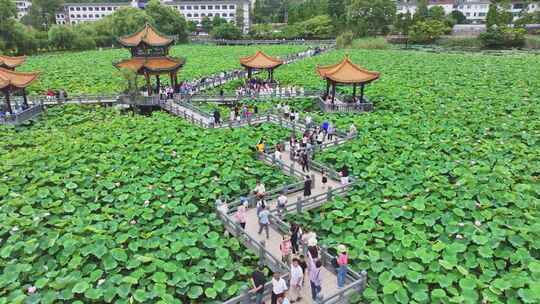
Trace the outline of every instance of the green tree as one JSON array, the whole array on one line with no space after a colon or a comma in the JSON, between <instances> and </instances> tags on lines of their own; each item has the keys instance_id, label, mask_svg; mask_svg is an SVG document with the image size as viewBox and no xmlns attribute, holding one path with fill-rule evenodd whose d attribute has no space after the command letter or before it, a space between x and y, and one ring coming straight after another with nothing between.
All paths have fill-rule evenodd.
<instances>
[{"instance_id":1,"label":"green tree","mask_svg":"<svg viewBox=\"0 0 540 304\"><path fill-rule=\"evenodd\" d=\"M23 21L25 24L30 25L37 29L47 30L56 23L56 14L62 6L64 2L63 0L32 0L32 4L28 12Z\"/></svg>"},{"instance_id":2,"label":"green tree","mask_svg":"<svg viewBox=\"0 0 540 304\"><path fill-rule=\"evenodd\" d=\"M437 20L426 20L428 21L423 21L416 23L412 26L409 31L410 40L415 43L431 43L442 36L448 29L446 25L442 22Z\"/></svg>"},{"instance_id":3,"label":"green tree","mask_svg":"<svg viewBox=\"0 0 540 304\"><path fill-rule=\"evenodd\" d=\"M168 6L164 6L157 0L152 0L145 6L145 11L148 16L154 20L154 24L159 31L165 34L170 35L175 35L178 42L186 42L188 37L186 21L183 16L176 10Z\"/></svg>"},{"instance_id":4,"label":"green tree","mask_svg":"<svg viewBox=\"0 0 540 304\"><path fill-rule=\"evenodd\" d=\"M144 10L139 9L130 7L117 10L114 14L111 15L112 19L111 18L112 33L114 37L119 37L131 34L139 30L144 27L145 23L155 24L153 18L149 17Z\"/></svg>"},{"instance_id":5,"label":"green tree","mask_svg":"<svg viewBox=\"0 0 540 304\"><path fill-rule=\"evenodd\" d=\"M211 32L211 36L216 39L226 39L230 40L239 39L242 37L242 31L238 27L233 24L229 23L224 23L226 24L221 24L220 26L213 28Z\"/></svg>"},{"instance_id":6,"label":"green tree","mask_svg":"<svg viewBox=\"0 0 540 304\"><path fill-rule=\"evenodd\" d=\"M0 24L1 24L5 21L11 18L16 18L17 14L17 11L16 6L14 1L10 0L0 0Z\"/></svg>"},{"instance_id":7,"label":"green tree","mask_svg":"<svg viewBox=\"0 0 540 304\"><path fill-rule=\"evenodd\" d=\"M466 22L466 17L461 11L455 10L450 13L450 17L454 20L456 24L465 24Z\"/></svg>"},{"instance_id":8,"label":"green tree","mask_svg":"<svg viewBox=\"0 0 540 304\"><path fill-rule=\"evenodd\" d=\"M413 16L413 23L415 23L427 20L429 18L428 1L426 0L419 0L417 6L417 8Z\"/></svg>"},{"instance_id":9,"label":"green tree","mask_svg":"<svg viewBox=\"0 0 540 304\"><path fill-rule=\"evenodd\" d=\"M499 26L499 13L497 5L492 3L493 4L490 4L486 18L486 27L489 28L490 28L495 25Z\"/></svg>"},{"instance_id":10,"label":"green tree","mask_svg":"<svg viewBox=\"0 0 540 304\"><path fill-rule=\"evenodd\" d=\"M410 26L412 26L413 22L411 13L408 11L405 13L400 13L396 15L396 20L394 24L394 32L396 33L405 35L408 34Z\"/></svg>"},{"instance_id":11,"label":"green tree","mask_svg":"<svg viewBox=\"0 0 540 304\"><path fill-rule=\"evenodd\" d=\"M227 20L219 16L214 16L214 18L212 20L212 28L214 28L226 23L227 23Z\"/></svg>"},{"instance_id":12,"label":"green tree","mask_svg":"<svg viewBox=\"0 0 540 304\"><path fill-rule=\"evenodd\" d=\"M16 31L15 27L17 23L15 19L17 12L15 2L11 0L0 0L0 45L2 49L7 50L15 48L15 41Z\"/></svg>"},{"instance_id":13,"label":"green tree","mask_svg":"<svg viewBox=\"0 0 540 304\"><path fill-rule=\"evenodd\" d=\"M193 21L191 21L191 20L187 22L187 30L190 34L191 33L197 32L197 23Z\"/></svg>"},{"instance_id":14,"label":"green tree","mask_svg":"<svg viewBox=\"0 0 540 304\"><path fill-rule=\"evenodd\" d=\"M431 20L445 21L445 12L443 7L439 6L432 6L428 11L428 18Z\"/></svg>"},{"instance_id":15,"label":"green tree","mask_svg":"<svg viewBox=\"0 0 540 304\"><path fill-rule=\"evenodd\" d=\"M201 27L204 32L209 33L211 32L212 28L212 20L207 16L205 16L201 21Z\"/></svg>"},{"instance_id":16,"label":"green tree","mask_svg":"<svg viewBox=\"0 0 540 304\"><path fill-rule=\"evenodd\" d=\"M284 38L303 38L312 39L316 38L325 39L334 36L335 30L332 20L328 15L322 15L285 27L283 30Z\"/></svg>"},{"instance_id":17,"label":"green tree","mask_svg":"<svg viewBox=\"0 0 540 304\"><path fill-rule=\"evenodd\" d=\"M57 49L64 50L69 49L73 47L73 43L76 38L76 34L71 26L61 25L55 25L50 28L48 32L49 42L51 46Z\"/></svg>"},{"instance_id":18,"label":"green tree","mask_svg":"<svg viewBox=\"0 0 540 304\"><path fill-rule=\"evenodd\" d=\"M244 28L245 19L244 18L244 10L242 6L241 5L237 5L236 14L236 18L235 23L236 21L236 26L241 27L239 28Z\"/></svg>"},{"instance_id":19,"label":"green tree","mask_svg":"<svg viewBox=\"0 0 540 304\"><path fill-rule=\"evenodd\" d=\"M395 21L396 7L395 2L391 0L352 0L347 8L348 11L347 20L349 27L359 36L378 34L387 34L389 31L389 26Z\"/></svg>"}]
</instances>

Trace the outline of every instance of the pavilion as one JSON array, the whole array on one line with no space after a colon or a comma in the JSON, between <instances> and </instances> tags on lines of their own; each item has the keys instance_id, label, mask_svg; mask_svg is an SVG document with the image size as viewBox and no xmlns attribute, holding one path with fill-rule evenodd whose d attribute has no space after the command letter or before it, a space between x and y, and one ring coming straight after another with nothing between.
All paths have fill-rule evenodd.
<instances>
[{"instance_id":1,"label":"pavilion","mask_svg":"<svg viewBox=\"0 0 540 304\"><path fill-rule=\"evenodd\" d=\"M0 68L0 89L5 96L6 106L7 104L7 109L10 114L13 114L13 110L11 105L10 96L15 91L21 90L25 107L28 107L28 102L25 89L32 83L37 79L38 73L29 73L17 72L4 68Z\"/></svg>"},{"instance_id":2,"label":"pavilion","mask_svg":"<svg viewBox=\"0 0 540 304\"><path fill-rule=\"evenodd\" d=\"M22 56L14 57L4 55L0 55L0 68L4 68L9 70L13 70L17 67L24 63L26 60L26 56Z\"/></svg>"},{"instance_id":3,"label":"pavilion","mask_svg":"<svg viewBox=\"0 0 540 304\"><path fill-rule=\"evenodd\" d=\"M326 94L324 97L325 101L331 95L331 103L334 104L336 96L336 86L341 85L352 85L353 89L352 100L357 101L356 94L357 86L360 86L361 91L359 100L359 103L367 102L364 96L364 89L365 85L379 78L381 73L369 71L351 62L351 61L348 55L343 60L343 61L337 64L326 66L317 66L316 69L319 75L326 80ZM330 87L332 90L330 93Z\"/></svg>"},{"instance_id":4,"label":"pavilion","mask_svg":"<svg viewBox=\"0 0 540 304\"><path fill-rule=\"evenodd\" d=\"M172 87L176 89L178 85L178 80L177 75L180 68L184 65L185 61L183 58L177 58L169 56L169 48L175 40L159 33L151 25L147 23L144 28L134 34L122 37L118 39L119 43L130 50L132 58L123 60L114 64L119 69L127 69L132 71L139 75L144 75L149 97L153 93L151 81L151 76L156 76L157 92L159 92L161 86L160 75L165 74L170 76L170 83Z\"/></svg>"},{"instance_id":5,"label":"pavilion","mask_svg":"<svg viewBox=\"0 0 540 304\"><path fill-rule=\"evenodd\" d=\"M254 70L266 70L268 73L268 79L270 82L274 82L273 74L275 69L284 64L284 61L270 56L261 51L257 51L255 55L251 56L245 57L240 58L240 63L247 71L248 75L248 79L251 79Z\"/></svg>"}]
</instances>

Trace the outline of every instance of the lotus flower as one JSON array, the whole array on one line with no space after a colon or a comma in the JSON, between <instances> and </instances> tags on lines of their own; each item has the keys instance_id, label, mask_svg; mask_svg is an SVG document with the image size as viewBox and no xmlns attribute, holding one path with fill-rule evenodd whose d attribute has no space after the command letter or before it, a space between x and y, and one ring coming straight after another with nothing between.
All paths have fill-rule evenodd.
<instances>
[{"instance_id":1,"label":"lotus flower","mask_svg":"<svg viewBox=\"0 0 540 304\"><path fill-rule=\"evenodd\" d=\"M477 202L476 204L475 204L477 208L480 208L481 206L481 204Z\"/></svg>"},{"instance_id":2,"label":"lotus flower","mask_svg":"<svg viewBox=\"0 0 540 304\"><path fill-rule=\"evenodd\" d=\"M105 279L101 279L99 280L98 281L97 286L99 286L103 284L106 280Z\"/></svg>"},{"instance_id":3,"label":"lotus flower","mask_svg":"<svg viewBox=\"0 0 540 304\"><path fill-rule=\"evenodd\" d=\"M166 207L163 203L160 207L163 209Z\"/></svg>"},{"instance_id":4,"label":"lotus flower","mask_svg":"<svg viewBox=\"0 0 540 304\"><path fill-rule=\"evenodd\" d=\"M458 223L459 226L462 227L465 225L463 222Z\"/></svg>"},{"instance_id":5,"label":"lotus flower","mask_svg":"<svg viewBox=\"0 0 540 304\"><path fill-rule=\"evenodd\" d=\"M116 185L114 186L119 187L120 186L120 182L118 182L114 184Z\"/></svg>"},{"instance_id":6,"label":"lotus flower","mask_svg":"<svg viewBox=\"0 0 540 304\"><path fill-rule=\"evenodd\" d=\"M135 220L131 220L130 223L132 225L134 225L138 222Z\"/></svg>"},{"instance_id":7,"label":"lotus flower","mask_svg":"<svg viewBox=\"0 0 540 304\"><path fill-rule=\"evenodd\" d=\"M169 187L168 186L167 191L172 191L172 189L173 188Z\"/></svg>"},{"instance_id":8,"label":"lotus flower","mask_svg":"<svg viewBox=\"0 0 540 304\"><path fill-rule=\"evenodd\" d=\"M388 202L388 199L384 199L384 202Z\"/></svg>"},{"instance_id":9,"label":"lotus flower","mask_svg":"<svg viewBox=\"0 0 540 304\"><path fill-rule=\"evenodd\" d=\"M96 177L100 177L100 174L96 174Z\"/></svg>"},{"instance_id":10,"label":"lotus flower","mask_svg":"<svg viewBox=\"0 0 540 304\"><path fill-rule=\"evenodd\" d=\"M173 150L171 155L174 157L178 156L177 155L177 152L174 150Z\"/></svg>"},{"instance_id":11,"label":"lotus flower","mask_svg":"<svg viewBox=\"0 0 540 304\"><path fill-rule=\"evenodd\" d=\"M13 227L12 227L11 231L14 232L18 231L20 229L16 226L15 226Z\"/></svg>"},{"instance_id":12,"label":"lotus flower","mask_svg":"<svg viewBox=\"0 0 540 304\"><path fill-rule=\"evenodd\" d=\"M150 201L149 200L145 200L143 205L146 207L150 204Z\"/></svg>"},{"instance_id":13,"label":"lotus flower","mask_svg":"<svg viewBox=\"0 0 540 304\"><path fill-rule=\"evenodd\" d=\"M463 236L461 234L457 234L456 237L456 239L463 239Z\"/></svg>"},{"instance_id":14,"label":"lotus flower","mask_svg":"<svg viewBox=\"0 0 540 304\"><path fill-rule=\"evenodd\" d=\"M152 190L153 189L153 185L149 185L148 188L150 190Z\"/></svg>"},{"instance_id":15,"label":"lotus flower","mask_svg":"<svg viewBox=\"0 0 540 304\"><path fill-rule=\"evenodd\" d=\"M51 213L48 212L44 213L43 217L44 216L49 216L50 214Z\"/></svg>"},{"instance_id":16,"label":"lotus flower","mask_svg":"<svg viewBox=\"0 0 540 304\"><path fill-rule=\"evenodd\" d=\"M27 289L27 290L29 294L33 294L37 291L37 287L33 286L29 286Z\"/></svg>"},{"instance_id":17,"label":"lotus flower","mask_svg":"<svg viewBox=\"0 0 540 304\"><path fill-rule=\"evenodd\" d=\"M172 195L170 194L168 194L168 198L172 198Z\"/></svg>"},{"instance_id":18,"label":"lotus flower","mask_svg":"<svg viewBox=\"0 0 540 304\"><path fill-rule=\"evenodd\" d=\"M403 205L402 208L403 210L407 210L408 208L408 206L407 205Z\"/></svg>"},{"instance_id":19,"label":"lotus flower","mask_svg":"<svg viewBox=\"0 0 540 304\"><path fill-rule=\"evenodd\" d=\"M475 225L479 227L480 225L481 227L481 221L477 220L475 221Z\"/></svg>"}]
</instances>

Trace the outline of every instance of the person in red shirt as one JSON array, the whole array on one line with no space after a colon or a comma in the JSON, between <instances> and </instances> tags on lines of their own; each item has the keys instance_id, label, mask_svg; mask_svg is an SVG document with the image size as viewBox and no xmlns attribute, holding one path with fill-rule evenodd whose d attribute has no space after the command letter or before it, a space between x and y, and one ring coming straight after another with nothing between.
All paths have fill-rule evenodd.
<instances>
[{"instance_id":1,"label":"person in red shirt","mask_svg":"<svg viewBox=\"0 0 540 304\"><path fill-rule=\"evenodd\" d=\"M345 285L346 276L347 272L348 260L347 250L345 246L344 245L340 245L336 248L338 249L338 254L337 261L338 267L337 271L338 273L337 280L338 288L343 288Z\"/></svg>"}]
</instances>

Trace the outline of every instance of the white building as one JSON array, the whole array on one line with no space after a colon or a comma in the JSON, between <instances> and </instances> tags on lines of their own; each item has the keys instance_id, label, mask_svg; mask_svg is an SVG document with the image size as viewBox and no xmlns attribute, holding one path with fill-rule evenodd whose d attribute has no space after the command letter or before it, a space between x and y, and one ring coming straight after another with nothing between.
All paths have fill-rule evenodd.
<instances>
[{"instance_id":1,"label":"white building","mask_svg":"<svg viewBox=\"0 0 540 304\"><path fill-rule=\"evenodd\" d=\"M17 0L15 2L17 10L17 18L21 18L27 14L29 9L31 5L31 1L23 0Z\"/></svg>"},{"instance_id":2,"label":"white building","mask_svg":"<svg viewBox=\"0 0 540 304\"><path fill-rule=\"evenodd\" d=\"M428 8L435 6L442 6L446 14L448 14L455 10L462 12L465 15L466 19L473 23L484 23L489 9L490 1L486 0L433 0L428 3ZM540 11L540 2L527 4L523 2L512 2L510 9L516 19L518 18L523 8L527 7L528 12ZM417 7L417 1L411 0L404 0L402 1L397 1L397 13L404 13L409 12L414 15Z\"/></svg>"},{"instance_id":3,"label":"white building","mask_svg":"<svg viewBox=\"0 0 540 304\"><path fill-rule=\"evenodd\" d=\"M162 1L162 4L169 6L178 11L184 16L187 21L193 21L200 25L203 18L208 17L211 19L217 16L221 17L229 22L236 23L237 19L237 14L243 14L243 24L239 25L245 32L249 31L251 5L249 0L223 0L213 1L209 0L207 1ZM135 0L130 3L68 3L64 4L63 9L56 14L56 24L75 24L87 22L93 22L113 13L117 10L126 7L132 7L144 9L145 2Z\"/></svg>"}]
</instances>

